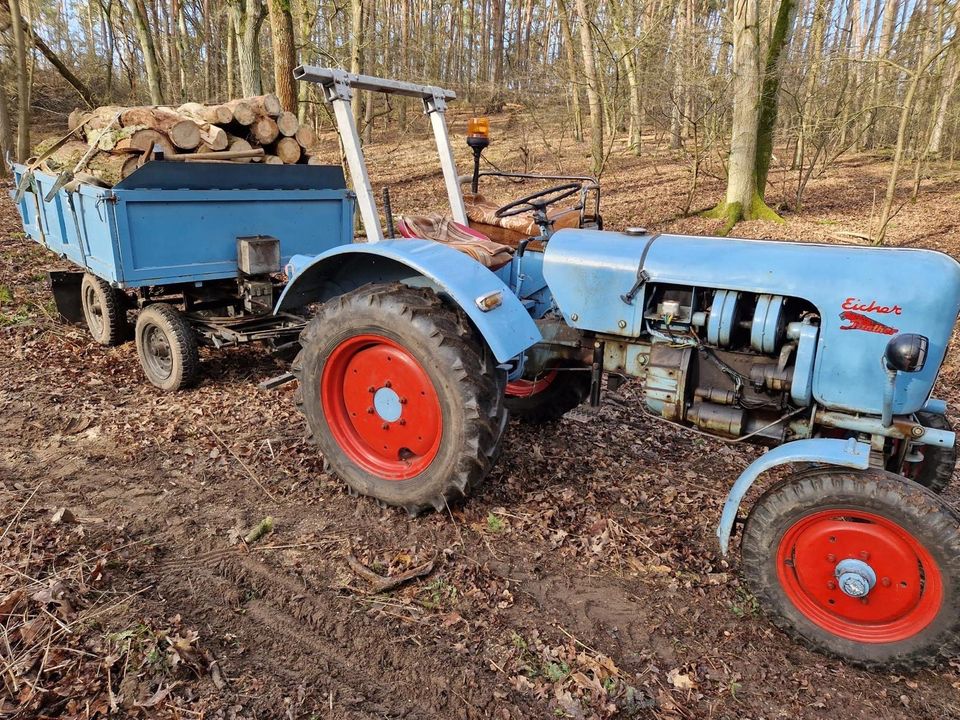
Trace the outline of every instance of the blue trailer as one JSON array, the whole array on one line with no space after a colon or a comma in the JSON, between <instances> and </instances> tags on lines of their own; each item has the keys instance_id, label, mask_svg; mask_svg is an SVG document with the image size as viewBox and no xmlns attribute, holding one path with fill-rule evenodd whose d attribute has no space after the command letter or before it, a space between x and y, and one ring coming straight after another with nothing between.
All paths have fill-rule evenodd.
<instances>
[{"instance_id":1,"label":"blue trailer","mask_svg":"<svg viewBox=\"0 0 960 720\"><path fill-rule=\"evenodd\" d=\"M276 349L295 348L304 318L291 313L273 313L275 299L282 292L285 266L293 255L316 254L353 241L354 194L347 189L340 166L246 164L152 161L110 189L90 184L67 185L51 194L59 177L20 164L14 167L17 185L26 191L13 193L27 235L78 269L49 273L60 315L72 322L85 322L96 342L112 346L129 338L128 314L136 312L134 332L139 356L148 381L165 390L176 390L196 380L199 344L216 347L265 340Z\"/></svg>"}]
</instances>

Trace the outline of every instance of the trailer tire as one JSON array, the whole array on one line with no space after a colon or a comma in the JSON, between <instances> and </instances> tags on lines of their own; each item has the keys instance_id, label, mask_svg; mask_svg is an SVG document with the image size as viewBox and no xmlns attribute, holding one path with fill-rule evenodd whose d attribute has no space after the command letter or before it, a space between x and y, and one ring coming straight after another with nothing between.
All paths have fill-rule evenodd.
<instances>
[{"instance_id":1,"label":"trailer tire","mask_svg":"<svg viewBox=\"0 0 960 720\"><path fill-rule=\"evenodd\" d=\"M308 438L320 447L325 468L340 478L353 493L371 496L383 504L401 506L413 516L431 508L440 511L465 496L482 481L497 460L508 415L503 402L503 374L462 311L443 303L432 290L394 283L368 285L325 302L301 334L302 350L291 368L299 382L296 401L308 425Z\"/></svg>"},{"instance_id":2,"label":"trailer tire","mask_svg":"<svg viewBox=\"0 0 960 720\"><path fill-rule=\"evenodd\" d=\"M141 365L149 382L164 391L173 392L189 386L195 382L199 372L199 352L195 333L181 313L166 303L153 303L138 314L135 331L136 345Z\"/></svg>"},{"instance_id":3,"label":"trailer tire","mask_svg":"<svg viewBox=\"0 0 960 720\"><path fill-rule=\"evenodd\" d=\"M921 448L924 458L915 468L905 463L904 475L934 492L939 493L943 492L952 479L957 460L957 450L955 445L950 447L928 445ZM916 413L917 419L924 426L941 430L952 431L951 425L948 419L942 415L921 411Z\"/></svg>"},{"instance_id":4,"label":"trailer tire","mask_svg":"<svg viewBox=\"0 0 960 720\"><path fill-rule=\"evenodd\" d=\"M878 470L854 471L832 468L795 474L774 485L758 500L748 516L742 543L742 569L748 587L773 622L784 632L810 648L872 670L912 671L934 665L960 652L960 518L938 496L918 484L893 473ZM861 578L848 586L848 577ZM842 561L849 567L837 569Z\"/></svg>"},{"instance_id":5,"label":"trailer tire","mask_svg":"<svg viewBox=\"0 0 960 720\"><path fill-rule=\"evenodd\" d=\"M566 371L562 368L553 368L542 377L534 380L520 380L507 383L505 402L512 416L530 424L539 424L558 420L569 411L580 405L589 396L590 386L590 374L584 370L576 370Z\"/></svg>"},{"instance_id":6,"label":"trailer tire","mask_svg":"<svg viewBox=\"0 0 960 720\"><path fill-rule=\"evenodd\" d=\"M93 339L99 344L105 346L117 346L129 338L129 327L126 317L126 311L122 297L107 281L86 272L81 283L81 304L87 327Z\"/></svg>"}]
</instances>

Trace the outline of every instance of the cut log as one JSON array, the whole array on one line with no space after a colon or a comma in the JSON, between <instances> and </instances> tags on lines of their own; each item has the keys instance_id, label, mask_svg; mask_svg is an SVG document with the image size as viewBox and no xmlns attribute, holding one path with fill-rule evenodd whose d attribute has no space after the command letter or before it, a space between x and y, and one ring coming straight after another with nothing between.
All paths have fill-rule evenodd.
<instances>
[{"instance_id":1,"label":"cut log","mask_svg":"<svg viewBox=\"0 0 960 720\"><path fill-rule=\"evenodd\" d=\"M257 114L251 106L243 100L230 100L226 105L231 111L233 122L243 126L250 126L257 120Z\"/></svg>"},{"instance_id":2,"label":"cut log","mask_svg":"<svg viewBox=\"0 0 960 720\"><path fill-rule=\"evenodd\" d=\"M294 137L299 129L300 123L295 114L290 112L284 111L277 117L276 121L280 134L286 137Z\"/></svg>"},{"instance_id":3,"label":"cut log","mask_svg":"<svg viewBox=\"0 0 960 720\"><path fill-rule=\"evenodd\" d=\"M276 155L282 160L284 164L294 164L298 162L302 153L302 149L298 142L293 138L289 137L284 137L277 142L275 148Z\"/></svg>"},{"instance_id":4,"label":"cut log","mask_svg":"<svg viewBox=\"0 0 960 720\"><path fill-rule=\"evenodd\" d=\"M199 119L207 123L221 125L226 125L233 121L233 111L225 105L205 105L200 103L190 102L182 105L177 109L181 113Z\"/></svg>"},{"instance_id":5,"label":"cut log","mask_svg":"<svg viewBox=\"0 0 960 720\"><path fill-rule=\"evenodd\" d=\"M306 159L308 165L320 165L324 164L322 160L316 155L308 155Z\"/></svg>"},{"instance_id":6,"label":"cut log","mask_svg":"<svg viewBox=\"0 0 960 720\"><path fill-rule=\"evenodd\" d=\"M256 113L268 116L272 118L278 117L282 111L282 106L278 97L274 94L266 94L266 95L244 98L243 101L253 109Z\"/></svg>"},{"instance_id":7,"label":"cut log","mask_svg":"<svg viewBox=\"0 0 960 720\"><path fill-rule=\"evenodd\" d=\"M235 152L250 151L252 148L251 144L245 140L241 139L234 139L230 142L229 149L230 152ZM237 162L250 162L253 158L242 158L235 161Z\"/></svg>"},{"instance_id":8,"label":"cut log","mask_svg":"<svg viewBox=\"0 0 960 720\"><path fill-rule=\"evenodd\" d=\"M266 164L273 164L280 165L284 164L282 159L275 155L265 155L262 161Z\"/></svg>"},{"instance_id":9,"label":"cut log","mask_svg":"<svg viewBox=\"0 0 960 720\"><path fill-rule=\"evenodd\" d=\"M299 127L295 133L295 137L300 146L309 151L315 147L317 143L317 135L312 126L304 124Z\"/></svg>"},{"instance_id":10,"label":"cut log","mask_svg":"<svg viewBox=\"0 0 960 720\"><path fill-rule=\"evenodd\" d=\"M169 109L149 107L134 107L124 111L121 116L121 122L125 127L136 126L154 129L165 133L173 144L178 148L186 150L192 150L199 146L201 141L200 129L197 123Z\"/></svg>"},{"instance_id":11,"label":"cut log","mask_svg":"<svg viewBox=\"0 0 960 720\"><path fill-rule=\"evenodd\" d=\"M131 154L127 156L121 167L120 173L121 179L127 177L140 167L140 156Z\"/></svg>"},{"instance_id":12,"label":"cut log","mask_svg":"<svg viewBox=\"0 0 960 720\"><path fill-rule=\"evenodd\" d=\"M114 120L118 113L124 112L126 108L114 106L103 106L90 111L74 110L68 117L68 129L72 130L84 124L83 131L86 134L92 130L101 129L110 125Z\"/></svg>"},{"instance_id":13,"label":"cut log","mask_svg":"<svg viewBox=\"0 0 960 720\"><path fill-rule=\"evenodd\" d=\"M162 151L165 155L175 155L177 152L170 140L166 135L155 129L145 128L136 131L131 135L122 152L126 152L130 151L142 153L152 153L154 146L159 146Z\"/></svg>"},{"instance_id":14,"label":"cut log","mask_svg":"<svg viewBox=\"0 0 960 720\"><path fill-rule=\"evenodd\" d=\"M205 124L200 127L200 132L203 145L207 146L210 150L219 151L227 149L229 142L229 138L226 131L222 128L211 124Z\"/></svg>"},{"instance_id":15,"label":"cut log","mask_svg":"<svg viewBox=\"0 0 960 720\"><path fill-rule=\"evenodd\" d=\"M266 116L259 116L255 122L251 127L251 137L258 144L264 146L268 145L275 141L280 133L277 122L271 118Z\"/></svg>"}]
</instances>

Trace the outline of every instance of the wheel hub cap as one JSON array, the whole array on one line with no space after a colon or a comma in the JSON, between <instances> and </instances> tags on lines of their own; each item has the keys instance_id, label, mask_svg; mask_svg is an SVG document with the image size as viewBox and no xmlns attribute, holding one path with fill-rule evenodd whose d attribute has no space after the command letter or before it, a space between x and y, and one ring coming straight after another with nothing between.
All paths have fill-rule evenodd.
<instances>
[{"instance_id":1,"label":"wheel hub cap","mask_svg":"<svg viewBox=\"0 0 960 720\"><path fill-rule=\"evenodd\" d=\"M399 420L402 414L402 406L400 402L400 397L393 389L386 387L381 387L374 392L374 406L377 413L382 419L388 422L395 422Z\"/></svg>"},{"instance_id":2,"label":"wheel hub cap","mask_svg":"<svg viewBox=\"0 0 960 720\"><path fill-rule=\"evenodd\" d=\"M837 564L835 572L841 590L847 595L854 598L866 597L876 584L876 574L870 565L860 560L854 559L846 559Z\"/></svg>"}]
</instances>

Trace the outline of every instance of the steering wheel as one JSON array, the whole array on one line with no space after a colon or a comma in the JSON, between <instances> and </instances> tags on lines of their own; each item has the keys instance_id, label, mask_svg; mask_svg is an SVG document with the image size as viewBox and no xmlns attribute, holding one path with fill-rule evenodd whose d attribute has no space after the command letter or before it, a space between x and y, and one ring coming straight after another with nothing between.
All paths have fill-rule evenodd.
<instances>
[{"instance_id":1,"label":"steering wheel","mask_svg":"<svg viewBox=\"0 0 960 720\"><path fill-rule=\"evenodd\" d=\"M541 211L550 205L573 195L581 190L581 182L572 182L545 189L526 196L502 206L496 210L495 217L502 218L515 216L525 212L534 211Z\"/></svg>"}]
</instances>

